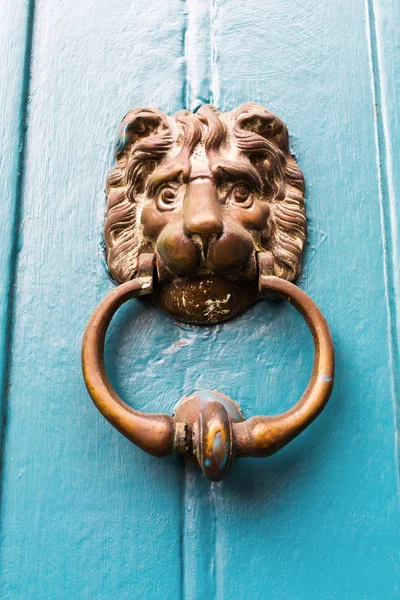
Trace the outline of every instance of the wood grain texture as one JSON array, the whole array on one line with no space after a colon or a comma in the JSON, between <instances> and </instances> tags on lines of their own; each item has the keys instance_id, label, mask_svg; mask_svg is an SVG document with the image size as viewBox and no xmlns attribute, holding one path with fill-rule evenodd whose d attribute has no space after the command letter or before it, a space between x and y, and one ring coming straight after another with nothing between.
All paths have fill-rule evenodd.
<instances>
[{"instance_id":1,"label":"wood grain texture","mask_svg":"<svg viewBox=\"0 0 400 600\"><path fill-rule=\"evenodd\" d=\"M0 406L0 420L3 436L7 409L8 381L10 365L10 351L12 330L15 284L15 268L18 251L18 234L20 222L21 193L24 171L26 116L28 97L32 35L33 2L29 3L23 0L14 2L8 0L0 4L0 46L2 58L0 65L0 80L3 84L0 96L0 121L2 125L0 132L0 194L1 198L0 209L0 380L1 397Z\"/></svg>"},{"instance_id":2,"label":"wood grain texture","mask_svg":"<svg viewBox=\"0 0 400 600\"><path fill-rule=\"evenodd\" d=\"M222 109L248 99L261 100L286 121L292 136L292 145L306 178L309 222L309 249L300 283L321 308L330 324L337 350L337 375L333 397L319 420L296 441L267 463L248 463L220 488L215 510L222 542L217 547L217 598L245 595L262 598L266 589L270 598L390 598L397 592L396 557L398 550L398 514L395 451L395 423L388 325L382 206L376 142L376 108L373 91L375 85L371 57L367 7L361 2L312 3L306 2L270 3L267 10L257 2L247 2L245 14L241 8L221 3L216 24ZM268 391L279 399L279 409L287 402L287 383ZM246 53L238 55L235 48L246 46ZM290 377L298 379L296 364ZM299 333L296 344L303 344Z\"/></svg>"},{"instance_id":3,"label":"wood grain texture","mask_svg":"<svg viewBox=\"0 0 400 600\"><path fill-rule=\"evenodd\" d=\"M179 2L136 3L130 2L39 2L36 7L23 202L23 225L18 260L14 334L3 484L3 567L2 598L19 600L88 598L177 598L180 594L180 504L181 472L174 460L160 462L142 453L110 427L95 410L84 388L80 363L80 348L84 326L98 302L112 286L103 267L100 241L105 205L104 183L112 158L113 140L118 123L130 106L157 105L167 112L181 108L183 68L182 49L183 13ZM156 365L163 355L159 339L173 341L161 315L137 303L119 316L107 350L111 371L123 352L129 355L121 367L127 380L124 395L142 409L147 401L151 410L171 409L181 390L175 395L161 381L167 378L172 364ZM128 332L130 337L120 347L119 340ZM134 317L127 328L125 318Z\"/></svg>"},{"instance_id":4,"label":"wood grain texture","mask_svg":"<svg viewBox=\"0 0 400 600\"><path fill-rule=\"evenodd\" d=\"M400 112L398 100L400 93L400 31L398 25L400 18L400 7L398 3L385 0L374 1L370 0L368 6L371 34L371 62L374 66L375 95L378 108L376 112L376 143L381 185L381 211L382 233L384 241L386 280L386 292L388 308L389 333L394 407L394 414L397 419L396 457L399 457L400 422L398 417L400 409L400 242L400 172L397 167L400 163L400 145L398 141L400 126ZM400 490L400 471L397 463L399 482Z\"/></svg>"},{"instance_id":5,"label":"wood grain texture","mask_svg":"<svg viewBox=\"0 0 400 600\"><path fill-rule=\"evenodd\" d=\"M0 164L6 176L6 214L14 215L21 201L13 338L7 433L4 451L2 519L2 597L12 600L171 599L242 598L281 600L368 599L384 600L396 596L399 528L395 406L398 399L398 191L399 73L398 7L395 0L336 1L238 2L231 0L130 2L58 0L36 5L27 135L24 146L24 185L17 184L18 144L12 137L16 121L22 132L28 21L27 3L1 22L11 96L1 95L9 159ZM333 397L320 418L292 444L268 460L239 460L227 481L210 484L198 471L174 458L159 461L137 450L98 415L84 389L80 366L80 339L91 311L112 286L102 264L101 232L104 214L104 180L112 160L112 140L119 120L130 107L152 105L169 113L210 100L226 111L247 100L259 101L286 121L295 153L307 182L308 244L300 285L319 305L329 322L337 351L337 377ZM245 415L280 412L293 405L306 385L311 370L312 344L307 328L289 305L264 301L233 322L211 327L181 326L161 315L146 301L129 303L114 319L107 346L108 372L120 396L141 410L170 411L180 397L202 388L216 388L240 402ZM6 294L12 280L8 277L11 253L1 265ZM4 220L2 238L11 241L16 226Z\"/></svg>"},{"instance_id":6,"label":"wood grain texture","mask_svg":"<svg viewBox=\"0 0 400 600\"><path fill-rule=\"evenodd\" d=\"M201 104L208 103L218 106L220 89L217 64L217 51L214 22L216 16L217 4L212 0L208 1L200 0L190 0L184 2L185 10L184 41L185 72L183 101L186 109L193 111L197 109Z\"/></svg>"}]
</instances>

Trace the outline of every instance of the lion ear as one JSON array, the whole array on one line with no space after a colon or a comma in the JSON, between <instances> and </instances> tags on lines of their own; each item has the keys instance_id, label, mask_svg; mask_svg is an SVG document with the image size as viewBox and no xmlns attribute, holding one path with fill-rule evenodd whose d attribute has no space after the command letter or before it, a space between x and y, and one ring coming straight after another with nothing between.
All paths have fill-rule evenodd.
<instances>
[{"instance_id":1,"label":"lion ear","mask_svg":"<svg viewBox=\"0 0 400 600\"><path fill-rule=\"evenodd\" d=\"M249 131L260 136L278 148L287 155L289 153L288 132L286 126L282 120L259 104L249 102L238 107L235 112L236 130Z\"/></svg>"},{"instance_id":2,"label":"lion ear","mask_svg":"<svg viewBox=\"0 0 400 600\"><path fill-rule=\"evenodd\" d=\"M115 150L117 159L121 158L132 146L142 139L158 133L162 130L169 129L166 115L157 109L149 108L139 108L129 111L122 121L117 137Z\"/></svg>"}]
</instances>

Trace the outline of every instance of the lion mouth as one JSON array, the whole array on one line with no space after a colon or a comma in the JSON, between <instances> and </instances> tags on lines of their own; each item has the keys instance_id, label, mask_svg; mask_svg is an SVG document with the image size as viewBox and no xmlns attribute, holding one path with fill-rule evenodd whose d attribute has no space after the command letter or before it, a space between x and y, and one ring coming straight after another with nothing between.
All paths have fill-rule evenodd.
<instances>
[{"instance_id":1,"label":"lion mouth","mask_svg":"<svg viewBox=\"0 0 400 600\"><path fill-rule=\"evenodd\" d=\"M258 290L256 282L245 278L240 278L233 280L213 274L205 276L196 276L180 279L173 279L169 282L165 281L156 287L154 300L159 307L173 317L182 322L203 324L216 323L227 320L244 310L254 302L257 296Z\"/></svg>"}]
</instances>

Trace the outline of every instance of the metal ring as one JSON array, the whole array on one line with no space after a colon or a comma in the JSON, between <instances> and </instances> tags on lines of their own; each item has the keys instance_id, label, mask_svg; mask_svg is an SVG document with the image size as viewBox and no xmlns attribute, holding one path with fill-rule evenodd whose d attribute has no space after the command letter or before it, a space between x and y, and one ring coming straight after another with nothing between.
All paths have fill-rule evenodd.
<instances>
[{"instance_id":1,"label":"metal ring","mask_svg":"<svg viewBox=\"0 0 400 600\"><path fill-rule=\"evenodd\" d=\"M305 429L321 412L329 398L333 386L334 372L334 350L328 326L321 312L309 296L294 284L274 276L260 275L260 293L262 297L272 294L288 300L301 314L310 328L314 341L314 361L311 379L301 398L293 408L284 413L274 416L256 416L244 421L236 404L227 397L221 402L221 394L209 391L211 404L204 406L200 391L183 400L185 407L174 415L144 413L133 409L123 402L112 387L106 373L104 361L104 346L107 329L112 318L119 307L128 300L152 292L152 256L144 255L144 261L147 265L143 276L118 286L101 302L92 315L85 332L82 349L82 365L85 382L93 402L104 417L128 439L150 454L162 457L175 452L185 454L200 465L208 478L216 480L221 479L229 469L235 457L251 456L262 457L275 453ZM220 443L222 438L225 440L223 450ZM186 418L191 411L191 419Z\"/></svg>"},{"instance_id":2,"label":"metal ring","mask_svg":"<svg viewBox=\"0 0 400 600\"><path fill-rule=\"evenodd\" d=\"M152 289L152 276L144 276L125 283L112 290L98 306L90 319L84 334L82 349L82 364L84 379L89 393L94 403L102 415L121 433L140 448L153 455L162 457L172 453L174 449L175 423L169 415L145 413L133 409L122 401L113 388L106 373L104 358L104 347L107 330L111 320L118 308L129 299L151 293Z\"/></svg>"},{"instance_id":3,"label":"metal ring","mask_svg":"<svg viewBox=\"0 0 400 600\"><path fill-rule=\"evenodd\" d=\"M259 284L260 293L265 297L272 294L286 300L292 304L303 317L310 329L314 342L314 360L311 378L305 391L295 406L286 412L275 416L257 416L233 425L234 444L236 451L236 456L244 456L265 457L276 452L302 432L321 412L329 399L333 387L334 377L334 349L329 329L325 319L318 307L308 295L298 287L288 281L272 276L265 276L261 274Z\"/></svg>"}]
</instances>

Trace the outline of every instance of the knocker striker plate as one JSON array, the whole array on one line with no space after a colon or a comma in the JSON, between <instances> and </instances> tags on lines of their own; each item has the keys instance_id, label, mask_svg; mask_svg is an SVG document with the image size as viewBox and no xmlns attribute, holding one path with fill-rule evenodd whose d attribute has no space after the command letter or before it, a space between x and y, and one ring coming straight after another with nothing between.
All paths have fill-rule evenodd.
<instances>
[{"instance_id":1,"label":"knocker striker plate","mask_svg":"<svg viewBox=\"0 0 400 600\"><path fill-rule=\"evenodd\" d=\"M280 119L258 104L247 103L228 113L220 113L214 107L203 106L195 113L181 111L172 118L155 109L133 109L123 119L116 147L116 163L107 180L107 209L104 232L108 267L113 279L120 284L96 309L85 332L82 354L84 376L90 395L100 411L119 431L144 450L160 456L178 451L200 465L209 479L222 479L236 456L266 456L277 451L302 431L320 412L329 398L333 383L333 347L325 319L310 298L292 283L297 277L306 234L303 175L290 153L286 126ZM149 293L155 304L177 320L201 324L217 323L233 317L265 295L274 294L289 300L305 318L314 337L315 351L314 367L309 385L299 402L289 412L273 417L254 417L246 421L235 403L219 392L204 390L181 400L173 417L138 412L128 406L117 396L106 375L103 355L106 330L115 311L127 299Z\"/></svg>"}]
</instances>

